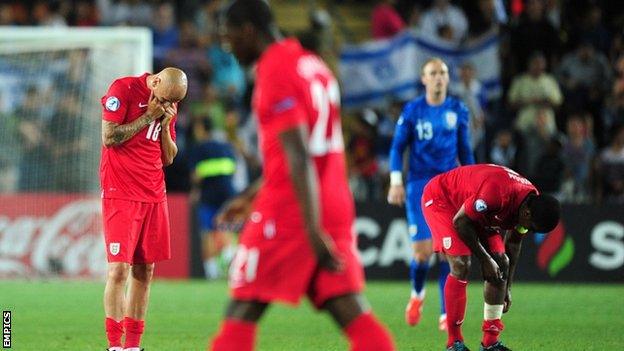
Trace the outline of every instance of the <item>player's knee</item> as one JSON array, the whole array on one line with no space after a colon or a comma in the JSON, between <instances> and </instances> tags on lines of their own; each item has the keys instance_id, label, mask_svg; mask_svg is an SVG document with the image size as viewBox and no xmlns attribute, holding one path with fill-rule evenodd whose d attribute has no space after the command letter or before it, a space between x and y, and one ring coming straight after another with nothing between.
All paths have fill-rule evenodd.
<instances>
[{"instance_id":1,"label":"player's knee","mask_svg":"<svg viewBox=\"0 0 624 351\"><path fill-rule=\"evenodd\" d=\"M148 282L151 281L153 275L154 269L154 263L150 264L132 265L132 275L134 279L144 282Z\"/></svg>"},{"instance_id":2,"label":"player's knee","mask_svg":"<svg viewBox=\"0 0 624 351\"><path fill-rule=\"evenodd\" d=\"M431 258L431 253L427 252L415 252L413 257L416 261L421 263L425 262L429 262L430 256Z\"/></svg>"},{"instance_id":3,"label":"player's knee","mask_svg":"<svg viewBox=\"0 0 624 351\"><path fill-rule=\"evenodd\" d=\"M257 322L263 314L268 304L262 302L256 301L250 301L232 300L228 306L226 312L226 317L232 319L240 320L250 322Z\"/></svg>"},{"instance_id":4,"label":"player's knee","mask_svg":"<svg viewBox=\"0 0 624 351\"><path fill-rule=\"evenodd\" d=\"M467 280L470 270L471 264L471 260L470 256L458 256L460 257L455 257L449 260L451 270L451 274L457 278L461 280Z\"/></svg>"},{"instance_id":5,"label":"player's knee","mask_svg":"<svg viewBox=\"0 0 624 351\"><path fill-rule=\"evenodd\" d=\"M508 256L504 253L500 254L495 254L494 257L493 257L499 266L500 270L504 272L508 272L509 268L509 260Z\"/></svg>"},{"instance_id":6,"label":"player's knee","mask_svg":"<svg viewBox=\"0 0 624 351\"><path fill-rule=\"evenodd\" d=\"M127 263L115 263L109 265L108 272L108 281L117 284L125 284L128 276L128 272L129 268Z\"/></svg>"}]
</instances>

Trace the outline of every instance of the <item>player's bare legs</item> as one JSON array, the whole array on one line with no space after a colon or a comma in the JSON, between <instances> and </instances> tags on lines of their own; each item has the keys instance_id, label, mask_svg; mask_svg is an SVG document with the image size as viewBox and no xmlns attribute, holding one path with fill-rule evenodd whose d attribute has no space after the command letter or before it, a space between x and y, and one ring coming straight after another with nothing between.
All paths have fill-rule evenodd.
<instances>
[{"instance_id":1,"label":"player's bare legs","mask_svg":"<svg viewBox=\"0 0 624 351\"><path fill-rule=\"evenodd\" d=\"M154 263L149 264L136 264L131 267L131 277L128 288L128 298L126 299L125 316L139 320L143 320L146 314L147 307L149 298L150 286L154 270Z\"/></svg>"},{"instance_id":2,"label":"player's bare legs","mask_svg":"<svg viewBox=\"0 0 624 351\"><path fill-rule=\"evenodd\" d=\"M124 262L113 262L108 264L108 269L107 280L104 293L104 306L106 318L106 332L109 343L109 347L121 349L121 341L123 334L123 327L122 323L124 310L124 304L125 286L129 272L129 264Z\"/></svg>"},{"instance_id":3,"label":"player's bare legs","mask_svg":"<svg viewBox=\"0 0 624 351\"><path fill-rule=\"evenodd\" d=\"M327 300L323 306L323 309L327 310L349 339L351 346L350 351L391 351L395 349L392 339L384 327L374 317L366 300L361 294L348 294Z\"/></svg>"},{"instance_id":4,"label":"player's bare legs","mask_svg":"<svg viewBox=\"0 0 624 351\"><path fill-rule=\"evenodd\" d=\"M461 326L464 322L467 297L466 291L471 263L471 256L458 256L446 255L448 261L450 266L450 273L447 279L444 291L444 296L446 305L447 317L447 334L448 332L447 346L448 350L454 350L461 351L468 350L463 343L464 339L461 330Z\"/></svg>"},{"instance_id":5,"label":"player's bare legs","mask_svg":"<svg viewBox=\"0 0 624 351\"><path fill-rule=\"evenodd\" d=\"M106 317L111 318L117 321L123 320L125 287L129 272L129 263L119 262L108 263L108 271L107 280L104 293L104 306Z\"/></svg>"},{"instance_id":6,"label":"player's bare legs","mask_svg":"<svg viewBox=\"0 0 624 351\"><path fill-rule=\"evenodd\" d=\"M226 317L217 336L213 340L209 350L216 351L252 351L254 348L257 324L269 305L265 303L257 301L253 301L231 300L226 310Z\"/></svg>"},{"instance_id":7,"label":"player's bare legs","mask_svg":"<svg viewBox=\"0 0 624 351\"><path fill-rule=\"evenodd\" d=\"M492 258L496 261L503 273L504 278L502 282L496 283L485 281L484 286L484 321L482 327L483 332L482 349L487 350L505 350L506 348L499 342L498 338L504 326L501 320L504 306L507 283L509 267L509 260L506 254L491 254Z\"/></svg>"},{"instance_id":8,"label":"player's bare legs","mask_svg":"<svg viewBox=\"0 0 624 351\"><path fill-rule=\"evenodd\" d=\"M134 264L131 268L131 275L128 287L128 295L126 300L124 325L126 336L124 345L125 349L135 349L138 351L142 334L144 330L144 320L146 313L149 296L150 285L153 275L154 263L148 264Z\"/></svg>"}]
</instances>

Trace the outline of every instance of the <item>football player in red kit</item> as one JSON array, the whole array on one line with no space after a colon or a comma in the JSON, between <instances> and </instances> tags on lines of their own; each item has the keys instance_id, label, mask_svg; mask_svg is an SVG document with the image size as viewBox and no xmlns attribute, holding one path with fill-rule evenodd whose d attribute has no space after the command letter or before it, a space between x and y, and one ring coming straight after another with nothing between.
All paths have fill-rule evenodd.
<instances>
[{"instance_id":1,"label":"football player in red kit","mask_svg":"<svg viewBox=\"0 0 624 351\"><path fill-rule=\"evenodd\" d=\"M252 106L258 120L260 147L264 163L261 183L230 203L219 218L226 221L241 215L248 218L240 238L240 245L230 269L231 300L220 330L211 343L212 350L248 351L254 348L257 323L270 303L281 302L296 304L305 294L316 307L329 312L349 340L352 350L394 351L393 339L373 315L361 294L364 284L363 269L357 254L354 229L354 205L346 177L346 168L339 108L339 87L332 73L319 57L303 49L298 40L279 38L269 6L262 0L238 0L227 9L226 17L227 37L234 53L242 64L249 65L256 62L256 77ZM253 197L252 210L247 206Z\"/></svg>"},{"instance_id":2,"label":"football player in red kit","mask_svg":"<svg viewBox=\"0 0 624 351\"><path fill-rule=\"evenodd\" d=\"M141 336L143 332L151 279L155 262L170 259L169 218L167 206L163 167L170 165L177 153L175 127L177 103L185 97L187 89L187 78L183 71L176 68L167 68L156 74L146 73L137 77L125 77L115 80L102 100L102 151L100 171L105 242L108 261L108 274L104 295L105 325L110 351L139 351ZM125 295L125 289L129 274L128 290ZM125 331L124 345L120 342Z\"/></svg>"},{"instance_id":3,"label":"football player in red kit","mask_svg":"<svg viewBox=\"0 0 624 351\"><path fill-rule=\"evenodd\" d=\"M467 279L470 269L471 255L476 256L480 263L485 282L484 291L485 302L484 307L483 337L480 350L495 351L510 350L499 341L498 337L503 328L502 315L511 305L511 286L523 237L531 232L548 233L559 223L560 210L559 203L554 197L542 194L526 179L511 169L496 165L463 166L434 177L426 186L421 200L425 218L432 232L434 251L444 253L451 266L444 293L447 310L447 350L460 351L468 350L464 343L461 328L465 316Z\"/></svg>"}]
</instances>

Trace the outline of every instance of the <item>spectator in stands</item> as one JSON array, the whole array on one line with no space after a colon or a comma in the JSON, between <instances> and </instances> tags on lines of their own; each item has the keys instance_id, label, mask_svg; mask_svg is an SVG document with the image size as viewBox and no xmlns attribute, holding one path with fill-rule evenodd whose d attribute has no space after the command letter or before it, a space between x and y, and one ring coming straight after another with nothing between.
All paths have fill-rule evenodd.
<instances>
[{"instance_id":1,"label":"spectator in stands","mask_svg":"<svg viewBox=\"0 0 624 351\"><path fill-rule=\"evenodd\" d=\"M597 175L598 185L596 197L598 201L603 200L610 203L624 203L624 126L619 126L615 131L614 136L608 147L601 151L597 164Z\"/></svg>"},{"instance_id":2,"label":"spectator in stands","mask_svg":"<svg viewBox=\"0 0 624 351\"><path fill-rule=\"evenodd\" d=\"M434 0L432 5L423 15L420 22L420 31L425 37L435 41L439 40L450 43L458 44L466 37L468 29L468 21L463 11L459 8L450 4L450 0Z\"/></svg>"},{"instance_id":3,"label":"spectator in stands","mask_svg":"<svg viewBox=\"0 0 624 351\"><path fill-rule=\"evenodd\" d=\"M546 18L551 25L558 31L561 27L561 21L562 23L561 14L561 7L560 0L544 0L544 13Z\"/></svg>"},{"instance_id":4,"label":"spectator in stands","mask_svg":"<svg viewBox=\"0 0 624 351\"><path fill-rule=\"evenodd\" d=\"M217 89L211 84L205 85L203 95L200 99L190 102L190 112L193 119L204 118L210 118L211 132L212 138L223 141L225 139L225 126L226 110L223 101L219 98Z\"/></svg>"},{"instance_id":5,"label":"spectator in stands","mask_svg":"<svg viewBox=\"0 0 624 351\"><path fill-rule=\"evenodd\" d=\"M189 159L192 187L191 197L197 205L197 216L201 234L203 267L207 279L215 279L221 276L222 272L219 266L219 259L224 248L230 246L230 239L228 234L215 226L214 217L224 203L234 196L233 178L236 168L236 159L233 147L227 142L214 140L211 135L212 127L211 118L206 115L195 119L193 123L193 132L195 139L195 145L190 152ZM230 247L228 256L231 259L233 249Z\"/></svg>"},{"instance_id":6,"label":"spectator in stands","mask_svg":"<svg viewBox=\"0 0 624 351\"><path fill-rule=\"evenodd\" d=\"M53 27L66 27L67 25L66 20L60 12L60 1L51 2L49 1L37 1L34 5L32 11L33 21L35 25Z\"/></svg>"},{"instance_id":7,"label":"spectator in stands","mask_svg":"<svg viewBox=\"0 0 624 351\"><path fill-rule=\"evenodd\" d=\"M474 67L470 62L466 61L460 67L459 80L451 84L450 88L450 92L460 98L466 105L470 112L470 137L471 146L475 155L475 162L482 163L486 161L485 126L486 117L485 112L487 101L486 91L476 77L476 72Z\"/></svg>"},{"instance_id":8,"label":"spectator in stands","mask_svg":"<svg viewBox=\"0 0 624 351\"><path fill-rule=\"evenodd\" d=\"M351 137L347 146L349 161L349 181L355 200L366 201L379 200L381 196L380 180L378 173L378 163L376 157L376 131L375 127L377 120L376 114L372 110L367 109L360 115L353 119L350 125Z\"/></svg>"},{"instance_id":9,"label":"spectator in stands","mask_svg":"<svg viewBox=\"0 0 624 351\"><path fill-rule=\"evenodd\" d=\"M203 88L210 80L212 71L212 67L206 56L205 49L199 46L198 33L193 23L189 21L185 21L180 24L179 41L179 48L169 51L165 59L165 65L170 66L177 67L186 72L188 77L188 85L187 100L194 101L200 98L203 93Z\"/></svg>"},{"instance_id":10,"label":"spectator in stands","mask_svg":"<svg viewBox=\"0 0 624 351\"><path fill-rule=\"evenodd\" d=\"M580 114L574 114L568 117L566 128L567 135L563 144L562 153L565 169L565 182L563 199L567 201L578 202L583 202L589 197L589 179L591 167L595 152L595 147L591 135L591 116L584 117Z\"/></svg>"},{"instance_id":11,"label":"spectator in stands","mask_svg":"<svg viewBox=\"0 0 624 351\"><path fill-rule=\"evenodd\" d=\"M3 151L0 157L0 193L12 192L17 189L18 170L17 165L19 157L19 149L14 137L19 134L18 129L19 120L11 111L4 108L8 107L3 100L3 95L0 89L0 147Z\"/></svg>"},{"instance_id":12,"label":"spectator in stands","mask_svg":"<svg viewBox=\"0 0 624 351\"><path fill-rule=\"evenodd\" d=\"M538 175L537 166L539 160L544 154L545 150L554 151L554 147L549 150L548 148L555 145L550 145L552 138L560 138L559 132L551 124L551 117L549 108L539 108L536 113L536 117L534 125L525 130L520 133L522 140L519 158L518 171L533 180Z\"/></svg>"},{"instance_id":13,"label":"spectator in stands","mask_svg":"<svg viewBox=\"0 0 624 351\"><path fill-rule=\"evenodd\" d=\"M107 25L119 25L142 26L150 26L153 22L153 14L151 2L136 0L121 0L117 1L109 0L98 0L97 3L99 9L99 13L102 14L103 23Z\"/></svg>"},{"instance_id":14,"label":"spectator in stands","mask_svg":"<svg viewBox=\"0 0 624 351\"><path fill-rule=\"evenodd\" d=\"M194 22L199 32L209 37L212 37L219 34L218 32L219 10L222 4L222 0L204 0L195 14Z\"/></svg>"},{"instance_id":15,"label":"spectator in stands","mask_svg":"<svg viewBox=\"0 0 624 351\"><path fill-rule=\"evenodd\" d=\"M50 139L50 176L52 179L52 189L56 191L69 192L79 192L88 190L88 185L85 178L81 172L81 169L84 165L82 156L88 148L88 142L87 135L83 129L83 120L80 119L80 105L75 95L66 91L56 107L56 111L49 122L46 129L48 130Z\"/></svg>"},{"instance_id":16,"label":"spectator in stands","mask_svg":"<svg viewBox=\"0 0 624 351\"><path fill-rule=\"evenodd\" d=\"M590 43L597 51L607 55L611 45L611 35L603 22L602 8L596 4L592 4L587 11L583 13L584 15L580 23L571 23L575 26L572 27L573 32L571 34L573 42L585 41Z\"/></svg>"},{"instance_id":17,"label":"spectator in stands","mask_svg":"<svg viewBox=\"0 0 624 351\"><path fill-rule=\"evenodd\" d=\"M497 4L497 0L479 0L477 1L469 1L464 3L463 7L467 17L469 26L468 33L469 38L477 38L483 34L497 30L500 19L498 13L502 9L498 11L497 6L503 7L503 4Z\"/></svg>"},{"instance_id":18,"label":"spectator in stands","mask_svg":"<svg viewBox=\"0 0 624 351\"><path fill-rule=\"evenodd\" d=\"M503 129L497 133L490 151L490 162L510 168L516 169L516 159L518 148L515 142L513 132L508 129Z\"/></svg>"},{"instance_id":19,"label":"spectator in stands","mask_svg":"<svg viewBox=\"0 0 624 351\"><path fill-rule=\"evenodd\" d=\"M13 13L13 9L11 5L9 4L0 4L0 26L16 25L15 20Z\"/></svg>"},{"instance_id":20,"label":"spectator in stands","mask_svg":"<svg viewBox=\"0 0 624 351\"><path fill-rule=\"evenodd\" d=\"M21 145L21 161L19 167L19 181L18 186L19 190L24 192L46 190L46 187L50 185L48 173L49 169L48 138L42 117L41 102L42 98L36 87L29 87L22 101L22 105L17 108L15 115L19 121L18 128Z\"/></svg>"},{"instance_id":21,"label":"spectator in stands","mask_svg":"<svg viewBox=\"0 0 624 351\"><path fill-rule=\"evenodd\" d=\"M602 140L606 140L607 133L616 125L624 125L624 54L615 62L615 71L616 75L610 94L606 100L602 116L603 130L603 134L597 134L599 145L603 145Z\"/></svg>"},{"instance_id":22,"label":"spectator in stands","mask_svg":"<svg viewBox=\"0 0 624 351\"><path fill-rule=\"evenodd\" d=\"M375 39L380 39L391 38L405 28L405 23L397 11L394 6L395 0L382 0L373 8L371 23L372 37Z\"/></svg>"},{"instance_id":23,"label":"spectator in stands","mask_svg":"<svg viewBox=\"0 0 624 351\"><path fill-rule=\"evenodd\" d=\"M210 45L207 50L207 56L212 66L213 76L211 84L216 88L218 94L228 100L238 103L244 93L246 84L245 73L232 53L224 49L219 35L213 35Z\"/></svg>"},{"instance_id":24,"label":"spectator in stands","mask_svg":"<svg viewBox=\"0 0 624 351\"><path fill-rule=\"evenodd\" d=\"M567 109L572 110L587 110L591 111L593 115L598 115L604 98L610 88L612 75L608 60L603 53L597 52L589 41L581 41L576 50L565 55L562 60L556 71L557 78L563 89Z\"/></svg>"},{"instance_id":25,"label":"spectator in stands","mask_svg":"<svg viewBox=\"0 0 624 351\"><path fill-rule=\"evenodd\" d=\"M561 152L561 147L562 147L560 138L554 136L547 141L541 155L537 160L534 171L533 176L530 178L533 183L542 193L546 193L556 197L560 196L562 181L564 178L565 164Z\"/></svg>"},{"instance_id":26,"label":"spectator in stands","mask_svg":"<svg viewBox=\"0 0 624 351\"><path fill-rule=\"evenodd\" d=\"M179 46L180 33L176 23L174 6L170 3L162 3L156 7L154 18L154 25L152 28L153 38L153 53L154 63L156 67L162 66L164 60L167 56L169 52Z\"/></svg>"},{"instance_id":27,"label":"spectator in stands","mask_svg":"<svg viewBox=\"0 0 624 351\"><path fill-rule=\"evenodd\" d=\"M512 82L508 95L508 100L512 109L517 111L515 126L520 132L525 133L534 128L538 111L542 110L545 115L546 121L545 121L548 131L552 133L556 129L555 118L555 108L559 106L562 102L562 95L559 87L554 77L546 72L546 60L543 54L539 53L534 53L530 58L528 70L525 74L515 77Z\"/></svg>"},{"instance_id":28,"label":"spectator in stands","mask_svg":"<svg viewBox=\"0 0 624 351\"><path fill-rule=\"evenodd\" d=\"M519 72L525 69L531 55L537 51L542 52L547 60L550 67L554 65L559 51L560 41L556 30L544 15L544 0L527 0L525 9L518 22L511 30L511 53L510 60L515 61L512 65L512 72Z\"/></svg>"},{"instance_id":29,"label":"spectator in stands","mask_svg":"<svg viewBox=\"0 0 624 351\"><path fill-rule=\"evenodd\" d=\"M83 0L81 1L77 1L74 11L74 19L73 24L80 27L90 27L98 25L99 21L99 15L92 1Z\"/></svg>"}]
</instances>

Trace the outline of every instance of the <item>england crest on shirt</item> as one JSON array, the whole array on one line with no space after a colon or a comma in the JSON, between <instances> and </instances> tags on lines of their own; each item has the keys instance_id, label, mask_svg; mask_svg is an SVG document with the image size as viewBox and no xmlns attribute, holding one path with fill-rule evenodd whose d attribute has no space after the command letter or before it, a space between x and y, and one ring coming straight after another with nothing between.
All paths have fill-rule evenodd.
<instances>
[{"instance_id":1,"label":"england crest on shirt","mask_svg":"<svg viewBox=\"0 0 624 351\"><path fill-rule=\"evenodd\" d=\"M445 119L447 124L447 128L450 129L456 128L455 127L457 123L457 115L455 112L451 111L447 111L445 115Z\"/></svg>"}]
</instances>

